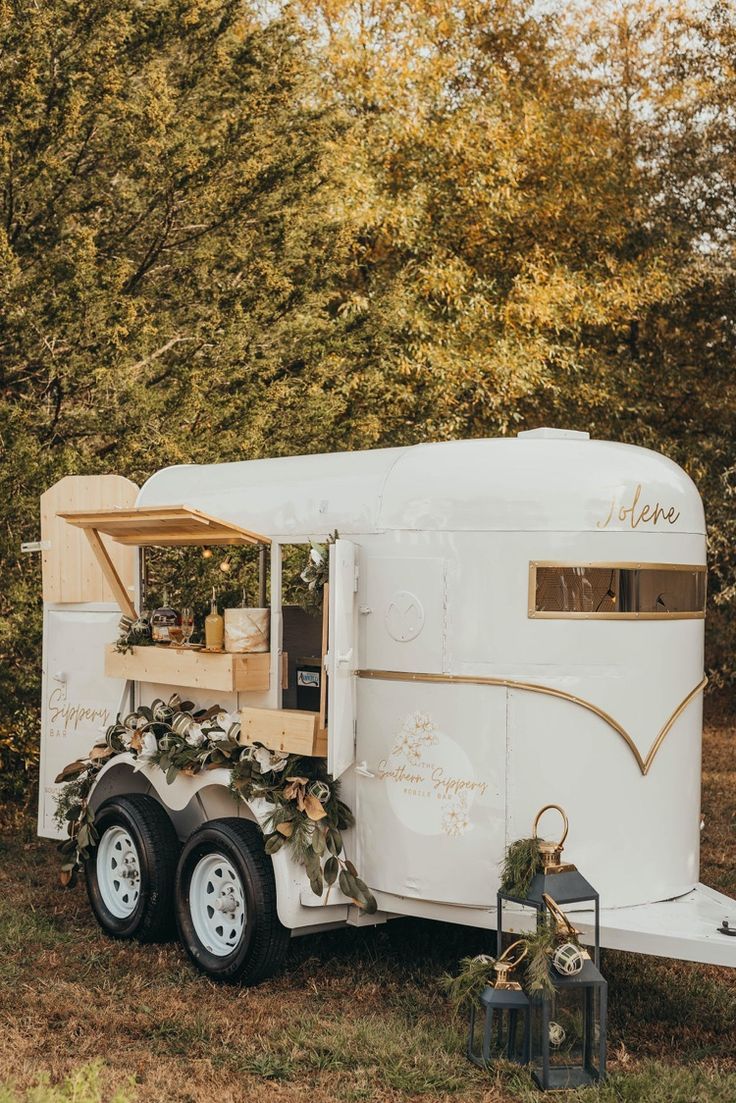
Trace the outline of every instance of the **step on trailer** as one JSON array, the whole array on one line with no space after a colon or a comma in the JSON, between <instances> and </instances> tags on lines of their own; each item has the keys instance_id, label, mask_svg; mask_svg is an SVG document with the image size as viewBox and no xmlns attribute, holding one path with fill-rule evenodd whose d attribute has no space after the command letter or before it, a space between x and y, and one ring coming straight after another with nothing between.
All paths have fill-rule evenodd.
<instances>
[{"instance_id":1,"label":"step on trailer","mask_svg":"<svg viewBox=\"0 0 736 1103\"><path fill-rule=\"evenodd\" d=\"M177 862L189 862L182 934L198 966L214 977L249 980L275 968L291 935L409 915L494 929L500 865L509 842L527 835L539 807L560 804L570 816L568 852L600 893L602 946L722 965L736 965L736 941L719 932L724 920L736 923L736 902L698 882L706 542L702 500L687 474L667 458L642 448L589 439L586 433L541 428L510 439L481 439L369 451L166 468L138 487L120 476L65 477L41 499L44 614L42 741L39 834L55 838L55 775L72 759L85 755L118 713L179 691L204 708L216 703L243 716L253 739L274 747L286 730L322 755L357 818L345 847L379 903L376 915L365 915L336 889L318 898L287 848L267 857L259 828L269 808L232 797L224 768L167 782L162 771L117 754L100 773L90 800L101 837L86 872L94 912L112 935L154 939L172 927ZM269 561L271 640L268 654L209 655L146 647L122 656L113 650L121 609L132 616L140 606L142 547L191 544L224 547L256 543ZM282 601L282 548L326 537L336 529L340 538L330 547L327 626ZM300 654L318 656L306 684L327 680L322 714L298 708L294 661ZM147 907L115 891L119 855L134 866ZM239 929L212 922L208 901L213 889L239 919ZM580 911L574 922L589 937L593 916Z\"/></svg>"}]
</instances>

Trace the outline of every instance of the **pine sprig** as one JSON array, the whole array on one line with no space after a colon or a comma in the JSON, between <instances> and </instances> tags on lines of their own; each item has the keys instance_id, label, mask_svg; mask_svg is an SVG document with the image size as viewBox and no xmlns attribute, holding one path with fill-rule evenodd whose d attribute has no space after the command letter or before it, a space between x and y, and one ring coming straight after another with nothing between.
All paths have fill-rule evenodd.
<instances>
[{"instance_id":1,"label":"pine sprig","mask_svg":"<svg viewBox=\"0 0 736 1103\"><path fill-rule=\"evenodd\" d=\"M552 955L560 940L551 924L544 920L536 930L523 936L527 951L525 962L525 980L528 990L532 992L540 992L546 995L552 995L554 988L550 972Z\"/></svg>"},{"instance_id":2,"label":"pine sprig","mask_svg":"<svg viewBox=\"0 0 736 1103\"><path fill-rule=\"evenodd\" d=\"M502 868L501 879L501 888L504 893L517 898L524 899L527 895L534 876L544 870L537 837L515 840L507 849Z\"/></svg>"},{"instance_id":3,"label":"pine sprig","mask_svg":"<svg viewBox=\"0 0 736 1103\"><path fill-rule=\"evenodd\" d=\"M445 974L440 980L440 985L447 996L451 1006L452 1014L456 1016L471 1004L477 1005L481 994L493 980L495 959L488 955L478 955L474 957L466 957L460 960L460 971L457 975Z\"/></svg>"}]
</instances>

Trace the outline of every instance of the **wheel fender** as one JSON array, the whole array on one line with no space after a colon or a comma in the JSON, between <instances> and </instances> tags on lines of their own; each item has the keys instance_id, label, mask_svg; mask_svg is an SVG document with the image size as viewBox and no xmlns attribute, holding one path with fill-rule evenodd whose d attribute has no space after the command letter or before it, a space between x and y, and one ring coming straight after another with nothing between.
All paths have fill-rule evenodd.
<instances>
[{"instance_id":1,"label":"wheel fender","mask_svg":"<svg viewBox=\"0 0 736 1103\"><path fill-rule=\"evenodd\" d=\"M179 774L171 783L167 783L165 773L156 766L142 766L127 752L116 756L105 765L98 775L89 799L93 813L107 797L135 792L148 793L156 798L168 812L182 842L204 822L221 817L234 816L250 819L263 828L273 807L261 800L247 802L234 796L229 789L230 771L224 768L209 771L190 777ZM347 920L347 905L335 886L330 894L334 903L305 907L299 902L303 893L312 893L305 870L290 855L286 846L272 856L277 895L277 911L280 922L291 931Z\"/></svg>"}]
</instances>

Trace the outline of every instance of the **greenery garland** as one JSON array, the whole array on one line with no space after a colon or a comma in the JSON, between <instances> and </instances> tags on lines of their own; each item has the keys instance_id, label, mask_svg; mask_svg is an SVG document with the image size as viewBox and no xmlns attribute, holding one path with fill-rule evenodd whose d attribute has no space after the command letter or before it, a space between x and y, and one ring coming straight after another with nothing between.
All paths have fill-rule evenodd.
<instances>
[{"instance_id":1,"label":"greenery garland","mask_svg":"<svg viewBox=\"0 0 736 1103\"><path fill-rule=\"evenodd\" d=\"M174 694L167 703L159 698L118 720L107 729L104 740L94 745L87 757L68 764L55 781L65 783L57 799L56 819L60 826L66 825L67 837L58 847L64 859L61 872L62 884L70 883L98 840L88 799L100 769L113 757L126 752L142 766L156 766L163 771L169 784L180 774L191 776L220 767L230 770L230 789L236 797L245 801L261 799L273 806L264 829L266 853L273 854L288 845L295 859L305 867L313 893L320 896L337 881L342 892L367 914L376 912L376 901L350 861L343 854L342 832L355 823L350 809L339 799L339 784L328 777L323 759L275 752L258 743L242 744L239 719L218 706L203 710Z\"/></svg>"},{"instance_id":2,"label":"greenery garland","mask_svg":"<svg viewBox=\"0 0 736 1103\"><path fill-rule=\"evenodd\" d=\"M119 623L119 636L115 644L115 650L119 653L131 652L133 647L152 646L153 642L149 614L145 611L135 619L127 615L121 617Z\"/></svg>"},{"instance_id":3,"label":"greenery garland","mask_svg":"<svg viewBox=\"0 0 736 1103\"><path fill-rule=\"evenodd\" d=\"M522 899L526 898L534 876L538 873L544 872L538 837L517 840L511 843L507 849L501 872L501 890L506 894L515 898Z\"/></svg>"},{"instance_id":4,"label":"greenery garland","mask_svg":"<svg viewBox=\"0 0 736 1103\"><path fill-rule=\"evenodd\" d=\"M518 970L523 988L530 993L539 992L546 996L551 996L555 990L552 972L552 958L557 947L565 943L571 943L581 949L578 939L571 934L558 932L551 916L547 915L542 917L537 929L517 936L526 945L526 955ZM445 974L439 983L447 995L454 1015L472 1002L478 1007L480 996L487 986L493 986L496 958L483 954L461 959L459 973L455 975Z\"/></svg>"},{"instance_id":5,"label":"greenery garland","mask_svg":"<svg viewBox=\"0 0 736 1103\"><path fill-rule=\"evenodd\" d=\"M307 588L307 594L303 604L306 609L311 611L322 606L324 586L328 582L329 574L329 547L339 539L339 534L336 528L333 533L329 535L324 543L310 541L310 547L307 561L299 576L300 581L305 583Z\"/></svg>"},{"instance_id":6,"label":"greenery garland","mask_svg":"<svg viewBox=\"0 0 736 1103\"><path fill-rule=\"evenodd\" d=\"M481 993L493 982L495 958L484 953L474 956L460 959L460 971L457 975L445 974L440 981L440 985L447 996L450 1003L453 1015L458 1015L467 1005L474 1004L479 1007Z\"/></svg>"}]
</instances>

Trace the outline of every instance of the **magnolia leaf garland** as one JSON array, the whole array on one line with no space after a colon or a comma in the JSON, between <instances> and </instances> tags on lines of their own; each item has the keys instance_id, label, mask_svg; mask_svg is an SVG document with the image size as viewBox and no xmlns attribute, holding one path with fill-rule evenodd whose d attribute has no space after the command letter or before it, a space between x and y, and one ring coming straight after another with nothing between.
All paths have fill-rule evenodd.
<instances>
[{"instance_id":1,"label":"magnolia leaf garland","mask_svg":"<svg viewBox=\"0 0 736 1103\"><path fill-rule=\"evenodd\" d=\"M260 799L273 807L263 826L266 853L274 854L285 845L306 871L313 892L320 897L337 881L342 892L367 913L376 912L376 901L350 861L344 856L342 832L354 824L351 810L339 799L339 785L328 777L323 760L273 751L259 744L241 744L239 718L217 706L202 711L175 693L168 702L158 699L118 720L106 730L105 738L93 746L86 759L79 759L64 768L55 781L65 783L57 799L56 821L67 829L67 838L58 846L64 860L61 872L62 883L69 884L97 841L93 815L87 801L99 771L113 756L128 752L136 761L136 767L155 766L163 771L169 784L180 774L194 776L205 770L230 769L230 789L236 797L245 801Z\"/></svg>"}]
</instances>

